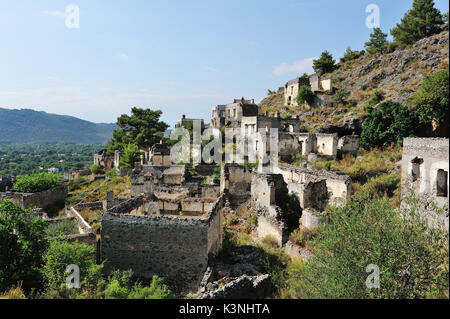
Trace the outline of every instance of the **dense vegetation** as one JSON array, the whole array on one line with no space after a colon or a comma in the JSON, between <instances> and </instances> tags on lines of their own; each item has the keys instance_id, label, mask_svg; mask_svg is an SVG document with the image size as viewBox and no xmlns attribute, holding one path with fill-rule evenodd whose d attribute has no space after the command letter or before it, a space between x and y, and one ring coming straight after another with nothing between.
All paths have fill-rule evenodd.
<instances>
[{"instance_id":1,"label":"dense vegetation","mask_svg":"<svg viewBox=\"0 0 450 319\"><path fill-rule=\"evenodd\" d=\"M62 186L61 176L56 174L46 173L37 173L39 174L26 175L22 175L16 180L14 184L13 189L18 192L30 193L34 193L43 191Z\"/></svg>"},{"instance_id":2,"label":"dense vegetation","mask_svg":"<svg viewBox=\"0 0 450 319\"><path fill-rule=\"evenodd\" d=\"M309 242L313 255L312 259L297 267L293 267L285 273L286 279L281 289L284 297L303 298L448 298L449 286L449 250L448 233L440 229L430 229L424 219L419 213L419 208L413 202L410 209L396 210L385 199L375 199L370 201L356 198L343 207L335 207L330 210L324 224L313 239ZM380 272L379 288L368 288L365 283L373 270L367 271L367 265L376 265Z\"/></svg>"},{"instance_id":3,"label":"dense vegetation","mask_svg":"<svg viewBox=\"0 0 450 319\"><path fill-rule=\"evenodd\" d=\"M0 144L0 176L8 175L12 176L35 173L44 172L53 167L58 168L60 172L70 169L77 169L85 167L90 167L92 163L92 156L102 148L102 145L96 144L72 144L66 143L58 144L49 143L45 144Z\"/></svg>"},{"instance_id":4,"label":"dense vegetation","mask_svg":"<svg viewBox=\"0 0 450 319\"><path fill-rule=\"evenodd\" d=\"M88 298L93 299L112 298L153 299L170 298L174 296L159 277L155 276L148 285L134 279L132 271L116 271L109 275L105 274L103 270L104 265L95 263L94 248L86 244L74 243L69 243L62 234L55 238L54 232L47 229L47 223L39 217L33 217L31 212L20 208L12 202L5 200L0 204L0 257L0 295L2 291L5 297L28 298ZM72 264L79 266L80 272L80 289L71 289L66 286L67 276L66 267Z\"/></svg>"}]
</instances>

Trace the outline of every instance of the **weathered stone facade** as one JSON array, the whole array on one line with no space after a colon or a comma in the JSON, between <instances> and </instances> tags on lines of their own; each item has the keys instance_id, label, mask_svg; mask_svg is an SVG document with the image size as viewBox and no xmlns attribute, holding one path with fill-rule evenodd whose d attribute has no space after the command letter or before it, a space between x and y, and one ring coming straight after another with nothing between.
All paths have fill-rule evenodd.
<instances>
[{"instance_id":1,"label":"weathered stone facade","mask_svg":"<svg viewBox=\"0 0 450 319\"><path fill-rule=\"evenodd\" d=\"M180 292L197 291L209 260L219 252L222 244L222 228L223 218L222 214L223 202L221 196L206 214L200 217L160 216L138 216L126 214L116 214L107 212L102 215L101 244L101 259L105 261L105 269L109 271L116 269L132 269L135 275L144 279L151 279L155 274L164 278L170 288Z\"/></svg>"},{"instance_id":2,"label":"weathered stone facade","mask_svg":"<svg viewBox=\"0 0 450 319\"><path fill-rule=\"evenodd\" d=\"M225 125L230 126L234 128L240 128L241 126L242 117L246 116L247 117L254 116L258 116L258 105L255 104L254 99L249 100L243 99L236 99L231 103L227 104L225 108Z\"/></svg>"},{"instance_id":3,"label":"weathered stone facade","mask_svg":"<svg viewBox=\"0 0 450 319\"><path fill-rule=\"evenodd\" d=\"M318 171L305 168L282 163L280 163L275 168L274 173L282 174L285 181L288 185L289 191L295 193L300 199L301 204L306 201L301 199L304 197L304 185L311 180L319 179L324 179L326 182L326 186L329 197L328 202L335 204L344 204L349 200L351 193L351 179L347 174L325 171ZM324 194L319 194L315 193L317 200L324 201L326 202Z\"/></svg>"},{"instance_id":4,"label":"weathered stone facade","mask_svg":"<svg viewBox=\"0 0 450 319\"><path fill-rule=\"evenodd\" d=\"M221 175L220 186L221 194L234 205L237 205L244 202L250 198L251 182L252 184L251 170L248 169L238 164L230 163L223 163L221 169Z\"/></svg>"},{"instance_id":5,"label":"weathered stone facade","mask_svg":"<svg viewBox=\"0 0 450 319\"><path fill-rule=\"evenodd\" d=\"M67 186L60 186L62 187L55 188L40 192L34 193L4 192L0 193L0 201L4 199L8 199L16 203L20 207L24 209L36 208L43 208L44 210L52 206L60 204L64 204L65 199L67 195Z\"/></svg>"},{"instance_id":6,"label":"weathered stone facade","mask_svg":"<svg viewBox=\"0 0 450 319\"><path fill-rule=\"evenodd\" d=\"M444 214L440 218L448 230L448 198L449 180L448 176L449 168L449 138L406 138L403 142L403 151L401 169L402 170L401 189L402 199L410 195L415 195L420 197L426 201L432 201L445 210Z\"/></svg>"},{"instance_id":7,"label":"weathered stone facade","mask_svg":"<svg viewBox=\"0 0 450 319\"><path fill-rule=\"evenodd\" d=\"M254 172L252 176L251 193L252 197L252 207L257 211L258 217L258 222L255 234L258 239L262 239L268 235L273 236L276 240L279 247L286 243L292 230L298 227L298 222L300 217L301 211L289 211L287 205L286 200L288 192L287 186L281 174L262 174Z\"/></svg>"}]
</instances>

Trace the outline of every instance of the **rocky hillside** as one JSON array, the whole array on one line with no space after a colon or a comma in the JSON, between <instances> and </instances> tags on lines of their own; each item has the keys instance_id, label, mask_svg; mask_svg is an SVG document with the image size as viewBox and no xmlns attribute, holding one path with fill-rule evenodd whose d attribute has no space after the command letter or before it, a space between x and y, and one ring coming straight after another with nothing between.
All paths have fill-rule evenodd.
<instances>
[{"instance_id":1,"label":"rocky hillside","mask_svg":"<svg viewBox=\"0 0 450 319\"><path fill-rule=\"evenodd\" d=\"M282 90L263 99L260 103L261 111L276 111L293 115L302 115L302 129L306 131L329 132L337 132L341 134L348 134L354 131L359 134L365 113L363 105L367 103L376 91L384 94L384 99L404 103L418 88L422 82L423 73L433 73L448 66L449 58L449 34L447 30L439 34L420 40L410 47L389 54L375 55L362 54L358 57L352 60L338 63L336 70L330 74L323 75L326 77L332 76L335 92L339 89L346 89L350 94L346 99L347 103L341 104L336 107L328 107L317 109L309 109L305 106L295 109L283 107L284 95Z\"/></svg>"}]
</instances>

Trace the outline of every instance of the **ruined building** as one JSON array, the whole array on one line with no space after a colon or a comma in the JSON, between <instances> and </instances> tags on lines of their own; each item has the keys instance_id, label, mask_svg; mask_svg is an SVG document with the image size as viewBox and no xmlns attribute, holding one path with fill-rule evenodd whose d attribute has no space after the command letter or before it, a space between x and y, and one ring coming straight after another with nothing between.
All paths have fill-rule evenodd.
<instances>
[{"instance_id":1,"label":"ruined building","mask_svg":"<svg viewBox=\"0 0 450 319\"><path fill-rule=\"evenodd\" d=\"M289 81L285 84L284 89L285 105L290 106L299 106L297 102L297 97L300 87L305 86L309 86L314 93L317 92L331 93L333 91L332 80L331 78L325 79L321 79L319 75L316 74L308 78L299 77ZM321 99L316 97L316 101L314 101L313 105L320 106L329 103L328 99Z\"/></svg>"},{"instance_id":2,"label":"ruined building","mask_svg":"<svg viewBox=\"0 0 450 319\"><path fill-rule=\"evenodd\" d=\"M258 110L259 108L257 104L255 104L254 99L247 100L242 97L241 99L236 99L231 103L227 104L225 108L225 125L231 127L236 128L240 128L243 115L244 116L254 116L258 115Z\"/></svg>"},{"instance_id":3,"label":"ruined building","mask_svg":"<svg viewBox=\"0 0 450 319\"><path fill-rule=\"evenodd\" d=\"M402 198L406 198L409 195L415 195L420 197L427 202L433 201L439 207L444 208L444 213L440 218L448 230L448 198L449 180L448 176L449 170L449 138L405 138L403 142L402 168L401 190Z\"/></svg>"}]
</instances>

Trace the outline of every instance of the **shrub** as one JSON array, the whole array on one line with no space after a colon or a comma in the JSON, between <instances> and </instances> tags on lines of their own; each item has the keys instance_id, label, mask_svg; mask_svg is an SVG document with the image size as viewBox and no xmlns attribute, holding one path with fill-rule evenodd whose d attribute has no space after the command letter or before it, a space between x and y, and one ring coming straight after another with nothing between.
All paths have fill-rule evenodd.
<instances>
[{"instance_id":1,"label":"shrub","mask_svg":"<svg viewBox=\"0 0 450 319\"><path fill-rule=\"evenodd\" d=\"M297 95L297 103L300 105L304 104L306 102L309 104L313 103L315 96L310 87L305 85L304 85L300 87L300 88Z\"/></svg>"},{"instance_id":2,"label":"shrub","mask_svg":"<svg viewBox=\"0 0 450 319\"><path fill-rule=\"evenodd\" d=\"M438 229L430 229L425 219L420 215L418 207L412 206L408 209L396 210L386 200L364 201L353 200L345 206L332 208L328 215L328 220L321 228L317 236L311 243L313 257L306 263L298 276L299 280L290 283L294 298L434 298L448 298L449 284L448 264L449 260L448 232ZM378 265L380 272L380 289L370 289L365 285L369 275L365 268L370 264Z\"/></svg>"},{"instance_id":3,"label":"shrub","mask_svg":"<svg viewBox=\"0 0 450 319\"><path fill-rule=\"evenodd\" d=\"M392 197L400 191L400 177L392 172L391 174L383 175L371 179L360 188L356 194L358 198L366 200L379 199L385 196Z\"/></svg>"},{"instance_id":4,"label":"shrub","mask_svg":"<svg viewBox=\"0 0 450 319\"><path fill-rule=\"evenodd\" d=\"M81 176L76 178L68 180L68 190L70 191L74 191L80 189L88 184L89 184L89 179Z\"/></svg>"},{"instance_id":5,"label":"shrub","mask_svg":"<svg viewBox=\"0 0 450 319\"><path fill-rule=\"evenodd\" d=\"M90 169L92 174L100 174L104 173L104 170L98 165L95 164L90 167Z\"/></svg>"},{"instance_id":6,"label":"shrub","mask_svg":"<svg viewBox=\"0 0 450 319\"><path fill-rule=\"evenodd\" d=\"M310 241L312 239L317 235L318 229L316 228L310 229L312 230L305 228L298 228L300 229L296 229L291 233L290 238L290 240L296 244L302 247L304 247L306 243Z\"/></svg>"},{"instance_id":7,"label":"shrub","mask_svg":"<svg viewBox=\"0 0 450 319\"><path fill-rule=\"evenodd\" d=\"M42 272L48 290L63 291L67 289L65 286L67 274L65 271L67 266L71 264L79 265L80 273L80 278L85 283L97 281L101 274L102 265L96 265L93 257L94 255L94 247L81 243L70 243L65 240L59 239L51 241L48 251L43 255L44 264Z\"/></svg>"},{"instance_id":8,"label":"shrub","mask_svg":"<svg viewBox=\"0 0 450 319\"><path fill-rule=\"evenodd\" d=\"M437 126L437 132L444 136L448 136L449 99L448 91L449 85L449 68L447 65L447 68L431 74L425 75L422 83L418 91L414 95L411 100L414 111L417 116L420 123L431 126L434 124Z\"/></svg>"},{"instance_id":9,"label":"shrub","mask_svg":"<svg viewBox=\"0 0 450 319\"><path fill-rule=\"evenodd\" d=\"M24 210L9 200L4 200L0 205L0 291L7 289L12 285L16 285L21 281L25 283L24 288L39 287L40 283L40 279L39 268L42 263L42 256L48 246L48 240L46 236L46 231L47 223L40 218L34 217L31 211Z\"/></svg>"},{"instance_id":10,"label":"shrub","mask_svg":"<svg viewBox=\"0 0 450 319\"><path fill-rule=\"evenodd\" d=\"M413 136L414 132L415 124L414 116L408 108L398 103L390 101L386 101L378 105L378 108L371 107L367 107L368 114L364 122L361 135L361 146L366 149L370 149L374 147L386 147L394 144L401 145L404 137Z\"/></svg>"},{"instance_id":11,"label":"shrub","mask_svg":"<svg viewBox=\"0 0 450 319\"><path fill-rule=\"evenodd\" d=\"M105 175L110 178L111 178L115 177L120 176L118 169L114 168L110 168L112 169L106 170Z\"/></svg>"},{"instance_id":12,"label":"shrub","mask_svg":"<svg viewBox=\"0 0 450 319\"><path fill-rule=\"evenodd\" d=\"M337 103L346 103L346 100L350 94L351 93L347 90L345 89L338 89L335 94L333 98L333 100Z\"/></svg>"},{"instance_id":13,"label":"shrub","mask_svg":"<svg viewBox=\"0 0 450 319\"><path fill-rule=\"evenodd\" d=\"M278 247L278 241L275 237L275 236L268 234L270 235L266 235L263 239L262 237L261 243L270 247Z\"/></svg>"},{"instance_id":14,"label":"shrub","mask_svg":"<svg viewBox=\"0 0 450 319\"><path fill-rule=\"evenodd\" d=\"M41 173L37 174L25 175L19 177L14 184L13 188L15 191L27 193L33 193L43 191L54 188L62 186L62 182L59 175L47 173Z\"/></svg>"},{"instance_id":15,"label":"shrub","mask_svg":"<svg viewBox=\"0 0 450 319\"><path fill-rule=\"evenodd\" d=\"M344 54L343 61L347 62L358 58L359 56L359 55L356 51L352 51L350 47L347 47L347 48Z\"/></svg>"},{"instance_id":16,"label":"shrub","mask_svg":"<svg viewBox=\"0 0 450 319\"><path fill-rule=\"evenodd\" d=\"M52 222L48 224L47 231L49 232L50 236L65 235L76 234L78 233L78 227L76 221L71 219L62 219L64 220Z\"/></svg>"},{"instance_id":17,"label":"shrub","mask_svg":"<svg viewBox=\"0 0 450 319\"><path fill-rule=\"evenodd\" d=\"M146 287L139 282L133 282L132 277L133 271L130 270L126 271L114 271L108 279L108 282L104 291L104 297L108 299L162 299L175 298L172 293L163 282L163 279L155 275L152 278L150 286Z\"/></svg>"}]
</instances>

